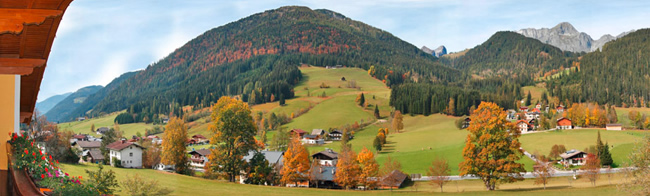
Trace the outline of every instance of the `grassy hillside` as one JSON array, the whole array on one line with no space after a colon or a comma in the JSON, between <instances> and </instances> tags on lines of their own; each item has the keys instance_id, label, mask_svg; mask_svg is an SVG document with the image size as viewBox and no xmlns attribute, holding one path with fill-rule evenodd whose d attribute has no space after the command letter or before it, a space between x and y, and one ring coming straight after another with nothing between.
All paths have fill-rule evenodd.
<instances>
[{"instance_id":1,"label":"grassy hillside","mask_svg":"<svg viewBox=\"0 0 650 196\"><path fill-rule=\"evenodd\" d=\"M557 132L548 132L529 134L521 136L522 148L531 153L538 152L547 155L549 154L552 146L556 144L563 144L568 150L573 149L582 150L596 143L598 129L580 129L576 130L565 130ZM602 142L608 142L615 163L620 165L626 161L629 153L631 152L635 142L639 141L643 136L648 134L647 132L639 131L608 131L600 129Z\"/></svg>"},{"instance_id":2,"label":"grassy hillside","mask_svg":"<svg viewBox=\"0 0 650 196\"><path fill-rule=\"evenodd\" d=\"M171 195L256 195L334 195L338 196L347 195L390 195L402 193L412 195L430 195L434 192L438 192L439 189L433 187L426 182L417 182L418 186L417 193L413 187L403 188L392 192L387 190L369 191L354 191L319 189L311 188L292 188L249 185L230 183L218 180L210 180L147 169L129 169L106 167L106 169L113 170L116 174L118 182L124 180L127 176L131 176L137 174L146 178L158 180L160 186L172 189L174 191ZM515 183L500 185L498 191L487 192L480 180L468 180L451 182L445 185L444 189L447 195L543 195L562 194L585 195L611 195L622 194L617 191L615 186L609 184L606 176L601 176L601 180L597 180L597 187L594 188L587 180L583 179L569 181L565 177L553 178L548 186L548 190L542 190L541 185L533 185L533 180L527 180ZM71 165L63 164L63 170L73 176L83 176L83 179L88 179L88 175L83 170L97 170L96 165ZM619 175L615 175L612 179L612 183L617 184L623 180ZM118 187L118 195L126 194Z\"/></svg>"},{"instance_id":3,"label":"grassy hillside","mask_svg":"<svg viewBox=\"0 0 650 196\"><path fill-rule=\"evenodd\" d=\"M75 121L66 123L62 123L58 125L60 130L70 130L76 133L90 134L95 136L99 136L95 132L90 130L92 125L94 124L96 129L102 127L107 127L112 128L114 124L114 120L116 116L125 111L119 111L102 117L84 120L85 121ZM137 123L133 123L131 124L127 124L119 125L120 129L123 133L123 136L128 137L135 135L139 132L143 135L145 134L145 129L153 129L153 124Z\"/></svg>"}]
</instances>

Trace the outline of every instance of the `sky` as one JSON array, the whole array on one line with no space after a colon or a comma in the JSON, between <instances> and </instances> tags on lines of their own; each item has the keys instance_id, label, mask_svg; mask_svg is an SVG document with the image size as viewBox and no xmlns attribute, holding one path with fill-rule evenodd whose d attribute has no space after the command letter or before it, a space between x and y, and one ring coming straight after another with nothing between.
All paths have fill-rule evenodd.
<instances>
[{"instance_id":1,"label":"sky","mask_svg":"<svg viewBox=\"0 0 650 196\"><path fill-rule=\"evenodd\" d=\"M66 10L54 41L38 97L38 102L54 95L72 92L89 85L106 85L125 72L143 69L166 56L177 48L206 31L263 11L290 5L308 6L312 9L327 9L338 12L350 18L384 30L418 47L427 46L432 49L444 44L449 52L457 52L481 44L497 31L514 31L525 28L550 28L562 22L569 22L579 31L589 34L595 40L606 34L617 35L626 31L650 27L650 1L602 1L564 0L560 1L500 0L324 0L315 1L233 0L113 0L109 1L75 0Z\"/></svg>"}]
</instances>

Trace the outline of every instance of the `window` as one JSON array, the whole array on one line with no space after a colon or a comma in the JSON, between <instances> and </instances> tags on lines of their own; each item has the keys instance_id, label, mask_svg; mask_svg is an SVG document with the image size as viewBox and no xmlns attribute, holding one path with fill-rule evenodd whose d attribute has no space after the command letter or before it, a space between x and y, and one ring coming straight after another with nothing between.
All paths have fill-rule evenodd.
<instances>
[{"instance_id":1,"label":"window","mask_svg":"<svg viewBox=\"0 0 650 196\"><path fill-rule=\"evenodd\" d=\"M132 152L128 154L130 155L128 156L133 157L133 153Z\"/></svg>"}]
</instances>

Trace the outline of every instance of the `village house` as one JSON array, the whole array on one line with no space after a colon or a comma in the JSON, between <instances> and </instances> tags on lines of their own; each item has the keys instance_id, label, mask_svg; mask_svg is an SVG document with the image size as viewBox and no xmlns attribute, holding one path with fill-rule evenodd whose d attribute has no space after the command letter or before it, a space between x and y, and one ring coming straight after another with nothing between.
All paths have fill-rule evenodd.
<instances>
[{"instance_id":1,"label":"village house","mask_svg":"<svg viewBox=\"0 0 650 196\"><path fill-rule=\"evenodd\" d=\"M336 173L336 167L334 166L322 166L318 165L316 169L311 168L311 175L314 179L311 181L315 183L310 184L311 187L322 188L332 189L336 188L340 188L340 186L334 182L334 177Z\"/></svg>"},{"instance_id":2,"label":"village house","mask_svg":"<svg viewBox=\"0 0 650 196\"><path fill-rule=\"evenodd\" d=\"M537 103L535 107L536 109L541 110L542 106L541 103Z\"/></svg>"},{"instance_id":3,"label":"village house","mask_svg":"<svg viewBox=\"0 0 650 196\"><path fill-rule=\"evenodd\" d=\"M303 136L308 132L303 131L305 130L297 129L293 129L289 132L292 134L299 134L297 135L301 138L303 138Z\"/></svg>"},{"instance_id":4,"label":"village house","mask_svg":"<svg viewBox=\"0 0 650 196\"><path fill-rule=\"evenodd\" d=\"M341 140L342 136L343 133L339 130L334 130L329 133L329 139L334 141L338 141Z\"/></svg>"},{"instance_id":5,"label":"village house","mask_svg":"<svg viewBox=\"0 0 650 196\"><path fill-rule=\"evenodd\" d=\"M72 147L73 146L82 152L89 151L93 149L95 149L99 150L101 146L101 142L97 141L78 141L74 143L73 143Z\"/></svg>"},{"instance_id":6,"label":"village house","mask_svg":"<svg viewBox=\"0 0 650 196\"><path fill-rule=\"evenodd\" d=\"M200 149L198 150L194 150L188 153L190 156L190 165L194 167L198 167L203 168L208 161L208 157L210 153L210 150L208 149Z\"/></svg>"},{"instance_id":7,"label":"village house","mask_svg":"<svg viewBox=\"0 0 650 196\"><path fill-rule=\"evenodd\" d=\"M77 121L83 121L87 119L84 117L79 117L78 116Z\"/></svg>"},{"instance_id":8,"label":"village house","mask_svg":"<svg viewBox=\"0 0 650 196\"><path fill-rule=\"evenodd\" d=\"M110 162L111 166L116 166L116 163L113 161L120 161L122 167L127 168L142 168L142 153L145 148L134 142L129 142L123 139L107 145L107 148L111 151L109 152L110 158Z\"/></svg>"},{"instance_id":9,"label":"village house","mask_svg":"<svg viewBox=\"0 0 650 196\"><path fill-rule=\"evenodd\" d=\"M280 168L283 164L283 157L285 152L283 151L270 151L262 150L264 151L260 151L264 156L266 160L272 168ZM250 161L254 156L256 152L257 151L249 151L248 155L244 156L243 158L246 162L250 162ZM242 171L242 175L240 175L240 182L241 184L245 184L245 180L247 179L243 172Z\"/></svg>"},{"instance_id":10,"label":"village house","mask_svg":"<svg viewBox=\"0 0 650 196\"><path fill-rule=\"evenodd\" d=\"M587 153L577 150L573 149L571 150L561 154L560 157L562 158L561 162L565 165L583 165L586 163Z\"/></svg>"},{"instance_id":11,"label":"village house","mask_svg":"<svg viewBox=\"0 0 650 196\"><path fill-rule=\"evenodd\" d=\"M559 129L573 129L572 122L570 119L563 117L559 119L558 119L556 124L557 124L556 128Z\"/></svg>"},{"instance_id":12,"label":"village house","mask_svg":"<svg viewBox=\"0 0 650 196\"><path fill-rule=\"evenodd\" d=\"M314 135L308 134L303 136L302 142L306 144L311 144L320 145L324 144L324 140L318 135Z\"/></svg>"},{"instance_id":13,"label":"village house","mask_svg":"<svg viewBox=\"0 0 650 196\"><path fill-rule=\"evenodd\" d=\"M102 135L110 130L108 127L101 127L96 130L96 134L101 135Z\"/></svg>"},{"instance_id":14,"label":"village house","mask_svg":"<svg viewBox=\"0 0 650 196\"><path fill-rule=\"evenodd\" d=\"M541 111L539 109L536 108L532 109L529 113L528 111L525 115L527 120L535 119L539 119L540 117Z\"/></svg>"},{"instance_id":15,"label":"village house","mask_svg":"<svg viewBox=\"0 0 650 196\"><path fill-rule=\"evenodd\" d=\"M467 117L468 118L465 118L461 127L463 129L467 128L467 126L468 128L471 122L471 118Z\"/></svg>"},{"instance_id":16,"label":"village house","mask_svg":"<svg viewBox=\"0 0 650 196\"><path fill-rule=\"evenodd\" d=\"M80 134L74 134L72 137L73 140L76 141L88 141L88 135Z\"/></svg>"},{"instance_id":17,"label":"village house","mask_svg":"<svg viewBox=\"0 0 650 196\"><path fill-rule=\"evenodd\" d=\"M103 162L104 161L104 157L99 149L93 149L89 151L84 158L85 161L91 163L99 164Z\"/></svg>"},{"instance_id":18,"label":"village house","mask_svg":"<svg viewBox=\"0 0 650 196\"><path fill-rule=\"evenodd\" d=\"M517 121L516 125L520 132L523 133L529 132L533 131L534 126L530 124L527 120L521 120Z\"/></svg>"},{"instance_id":19,"label":"village house","mask_svg":"<svg viewBox=\"0 0 650 196\"><path fill-rule=\"evenodd\" d=\"M147 140L151 141L154 144L162 144L162 139L160 139L160 137L153 135L149 135L151 136L147 136L146 139Z\"/></svg>"},{"instance_id":20,"label":"village house","mask_svg":"<svg viewBox=\"0 0 650 196\"><path fill-rule=\"evenodd\" d=\"M325 130L321 129L313 129L311 133L311 135L317 135L321 138L324 138L327 133Z\"/></svg>"},{"instance_id":21,"label":"village house","mask_svg":"<svg viewBox=\"0 0 650 196\"><path fill-rule=\"evenodd\" d=\"M315 160L319 160L319 164L323 166L334 166L337 164L338 158L338 153L332 150L333 149L326 148L326 150L319 152L316 153L312 155L312 159Z\"/></svg>"},{"instance_id":22,"label":"village house","mask_svg":"<svg viewBox=\"0 0 650 196\"><path fill-rule=\"evenodd\" d=\"M516 111L512 109L508 109L506 113L507 113L507 120L513 121L518 119L518 116Z\"/></svg>"},{"instance_id":23,"label":"village house","mask_svg":"<svg viewBox=\"0 0 650 196\"><path fill-rule=\"evenodd\" d=\"M196 142L193 143L198 144L205 144L209 143L209 141L205 136L199 134L195 135L194 135L190 138Z\"/></svg>"},{"instance_id":24,"label":"village house","mask_svg":"<svg viewBox=\"0 0 650 196\"><path fill-rule=\"evenodd\" d=\"M397 189L401 187L408 177L408 175L398 170L393 170L392 172L382 178L379 184L379 188L384 189Z\"/></svg>"},{"instance_id":25,"label":"village house","mask_svg":"<svg viewBox=\"0 0 650 196\"><path fill-rule=\"evenodd\" d=\"M606 130L614 130L621 131L622 129L622 125L620 124L606 124Z\"/></svg>"},{"instance_id":26,"label":"village house","mask_svg":"<svg viewBox=\"0 0 650 196\"><path fill-rule=\"evenodd\" d=\"M528 112L528 107L524 106L523 106L519 108L520 112Z\"/></svg>"},{"instance_id":27,"label":"village house","mask_svg":"<svg viewBox=\"0 0 650 196\"><path fill-rule=\"evenodd\" d=\"M563 105L560 105L556 107L556 111L559 113L560 113L564 112L565 108Z\"/></svg>"}]
</instances>

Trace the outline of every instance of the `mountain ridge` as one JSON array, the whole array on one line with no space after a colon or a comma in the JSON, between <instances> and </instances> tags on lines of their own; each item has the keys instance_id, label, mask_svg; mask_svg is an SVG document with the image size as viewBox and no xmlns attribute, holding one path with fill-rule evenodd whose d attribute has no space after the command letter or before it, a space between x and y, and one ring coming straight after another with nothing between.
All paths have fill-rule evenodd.
<instances>
[{"instance_id":1,"label":"mountain ridge","mask_svg":"<svg viewBox=\"0 0 650 196\"><path fill-rule=\"evenodd\" d=\"M583 32L579 32L573 25L568 22L562 22L551 28L539 28L541 29L529 28L521 29L516 32L525 36L537 39L544 43L552 45L557 47L564 51L579 52L592 52L601 48L606 43L621 37L635 30L624 32L615 37L609 34L605 34L595 41L589 34Z\"/></svg>"},{"instance_id":2,"label":"mountain ridge","mask_svg":"<svg viewBox=\"0 0 650 196\"><path fill-rule=\"evenodd\" d=\"M54 96L49 97L42 101L36 103L36 109L42 114L44 114L54 107L61 101L74 92L69 92L67 93L56 95L52 95Z\"/></svg>"}]
</instances>

